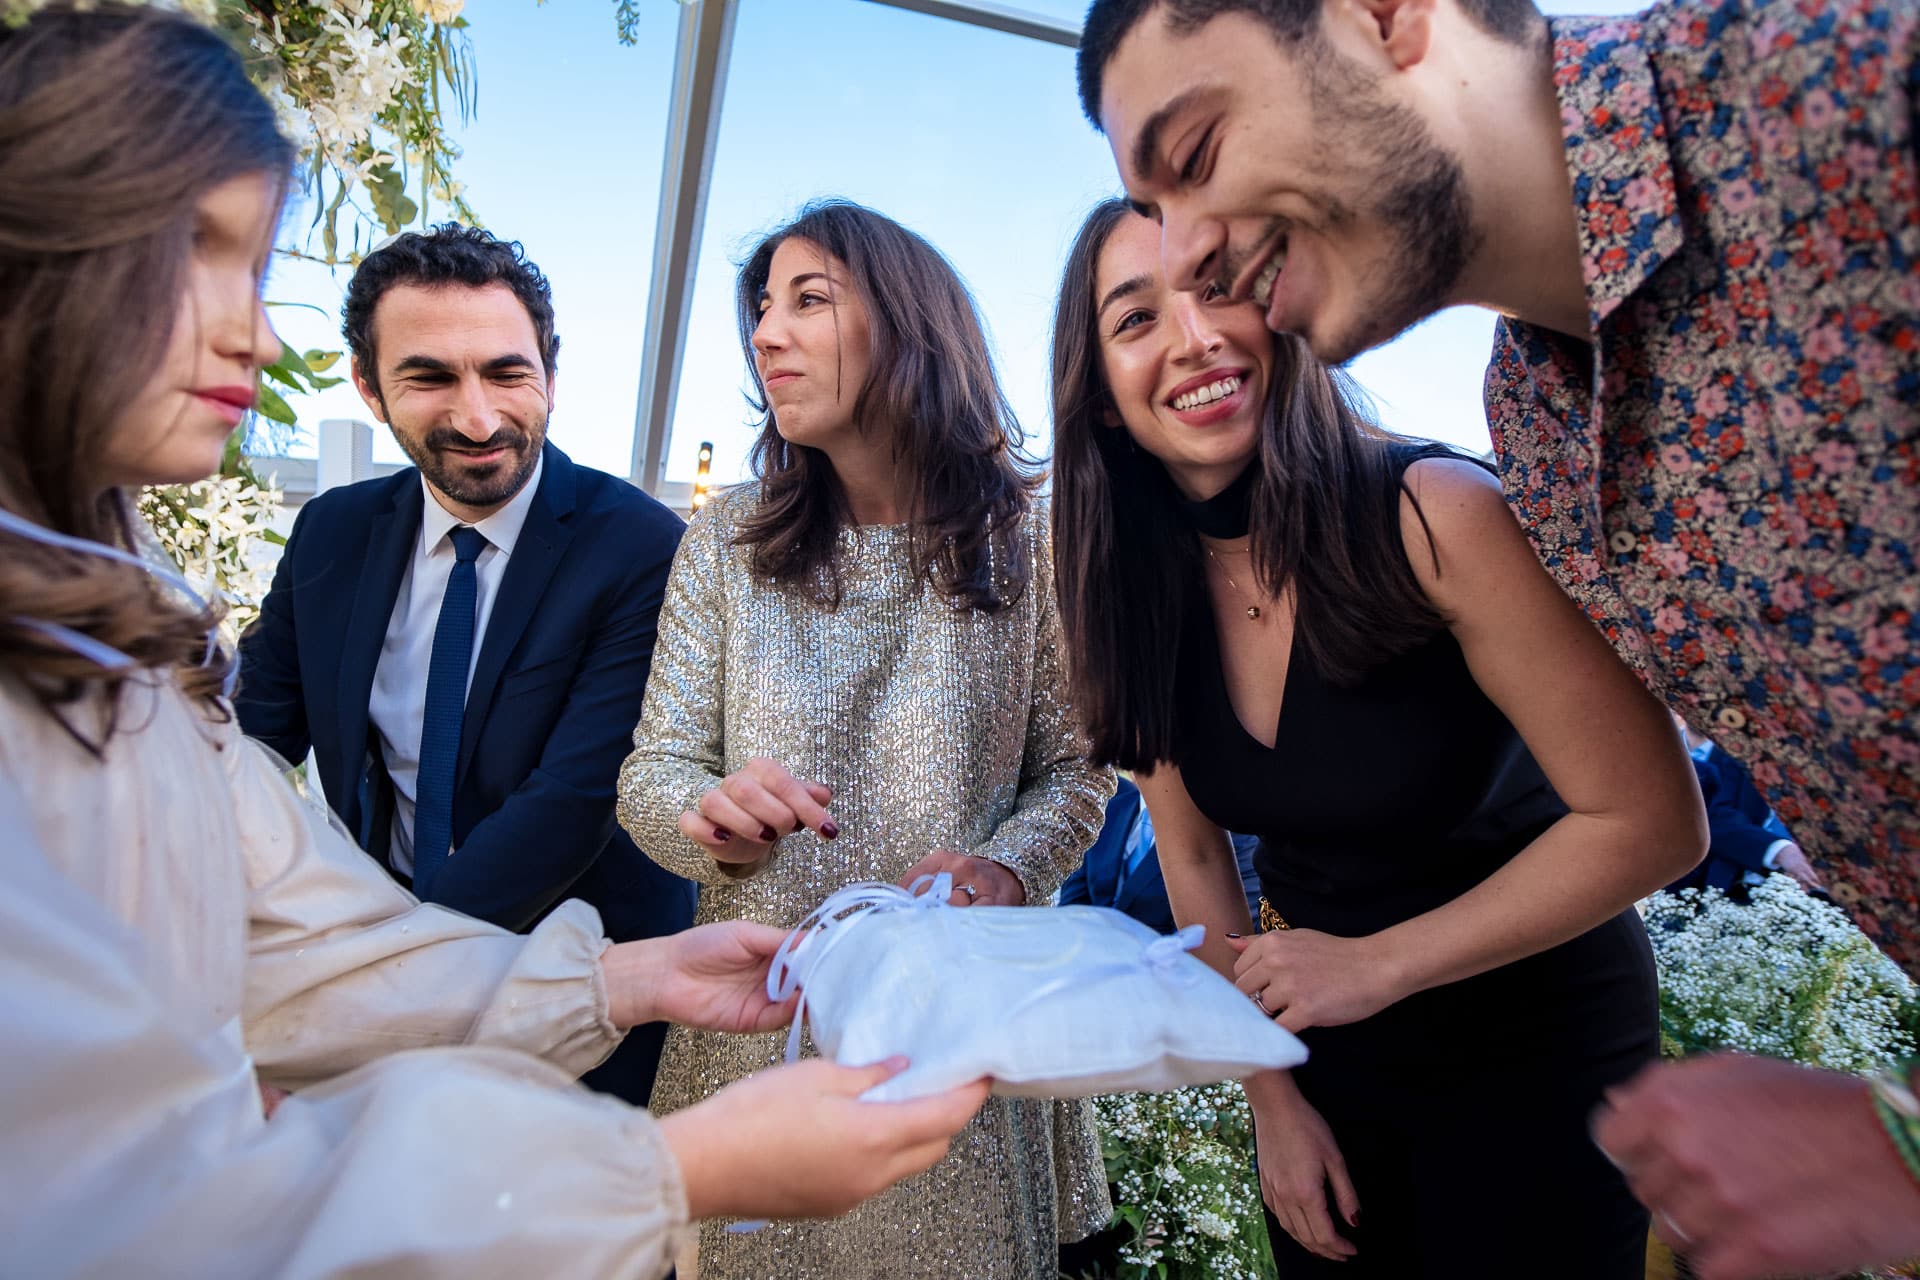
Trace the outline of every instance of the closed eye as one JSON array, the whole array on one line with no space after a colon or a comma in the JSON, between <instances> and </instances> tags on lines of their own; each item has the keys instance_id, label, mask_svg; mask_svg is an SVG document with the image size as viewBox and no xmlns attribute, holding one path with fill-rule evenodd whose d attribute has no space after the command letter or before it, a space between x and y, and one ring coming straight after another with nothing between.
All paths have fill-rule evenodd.
<instances>
[{"instance_id":1,"label":"closed eye","mask_svg":"<svg viewBox=\"0 0 1920 1280\"><path fill-rule=\"evenodd\" d=\"M1184 184L1190 184L1197 180L1208 146L1213 135L1213 129L1211 125L1203 134L1198 143L1179 167L1179 179Z\"/></svg>"}]
</instances>

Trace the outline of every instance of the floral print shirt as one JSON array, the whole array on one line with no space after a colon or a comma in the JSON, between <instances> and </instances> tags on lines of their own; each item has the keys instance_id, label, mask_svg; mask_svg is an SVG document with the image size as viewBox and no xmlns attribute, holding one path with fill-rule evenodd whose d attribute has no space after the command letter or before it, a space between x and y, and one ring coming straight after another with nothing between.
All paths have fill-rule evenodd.
<instances>
[{"instance_id":1,"label":"floral print shirt","mask_svg":"<svg viewBox=\"0 0 1920 1280\"><path fill-rule=\"evenodd\" d=\"M1861 925L1910 970L1920 961L1920 226L1915 120L1920 71L1916 5L1903 0L1671 0L1634 17L1551 19L1554 64L1594 339L1590 345L1524 322L1501 320L1485 390L1506 495L1545 564L1655 692L1749 768L1758 786Z\"/></svg>"}]
</instances>

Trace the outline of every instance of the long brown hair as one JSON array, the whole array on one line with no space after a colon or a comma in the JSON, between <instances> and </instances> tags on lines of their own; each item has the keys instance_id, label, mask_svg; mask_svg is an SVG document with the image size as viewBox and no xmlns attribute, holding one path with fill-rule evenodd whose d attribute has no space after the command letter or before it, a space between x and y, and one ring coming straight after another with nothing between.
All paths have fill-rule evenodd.
<instances>
[{"instance_id":1,"label":"long brown hair","mask_svg":"<svg viewBox=\"0 0 1920 1280\"><path fill-rule=\"evenodd\" d=\"M993 613L1020 599L1030 573L1016 541L1041 477L1020 451L1024 435L999 385L973 298L950 263L923 238L873 210L842 199L815 202L756 246L739 272L736 299L741 342L757 393L750 398L762 421L751 462L762 483L759 505L742 523L737 542L749 548L755 573L802 585L823 608L839 604L838 533L850 519L843 490L825 453L786 441L777 428L753 359L752 341L775 250L788 238L804 239L843 263L868 316L872 347L869 380L857 393L852 414L861 431L886 433L895 462L916 481L911 522L915 563L939 591L969 608Z\"/></svg>"},{"instance_id":2,"label":"long brown hair","mask_svg":"<svg viewBox=\"0 0 1920 1280\"><path fill-rule=\"evenodd\" d=\"M1053 339L1054 477L1053 520L1057 585L1075 705L1087 719L1095 762L1140 769L1176 760L1175 671L1184 622L1191 608L1205 608L1201 547L1164 466L1107 417L1114 406L1102 369L1094 298L1100 252L1122 218L1137 216L1122 200L1107 200L1091 211L1072 247L1059 293ZM1279 334L1257 455L1250 530L1253 568L1263 590L1276 598L1292 590L1297 642L1318 669L1335 683L1351 683L1381 661L1416 645L1444 624L1408 564L1398 511L1403 484L1393 450L1414 444L1378 429L1359 414L1343 376L1317 362L1298 339Z\"/></svg>"},{"instance_id":3,"label":"long brown hair","mask_svg":"<svg viewBox=\"0 0 1920 1280\"><path fill-rule=\"evenodd\" d=\"M197 202L204 192L234 177L265 172L285 184L294 152L277 131L273 109L248 81L240 58L219 35L187 18L144 7L102 4L42 8L21 23L0 22L0 505L18 517L69 536L120 546L136 545L131 500L120 491L99 492L95 476L118 417L146 386L167 352L188 262ZM0 530L0 666L21 676L49 703L73 698L94 681L116 689L122 679L19 622L20 618L70 629L129 655L139 668L172 669L188 694L215 701L234 658L224 651L202 664L217 609L197 610L167 595L136 567L51 547Z\"/></svg>"}]
</instances>

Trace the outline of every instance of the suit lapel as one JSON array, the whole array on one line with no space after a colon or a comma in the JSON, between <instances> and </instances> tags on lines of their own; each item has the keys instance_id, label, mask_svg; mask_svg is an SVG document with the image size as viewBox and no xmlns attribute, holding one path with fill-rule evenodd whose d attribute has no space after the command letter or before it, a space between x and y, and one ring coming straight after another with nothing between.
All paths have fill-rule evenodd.
<instances>
[{"instance_id":1,"label":"suit lapel","mask_svg":"<svg viewBox=\"0 0 1920 1280\"><path fill-rule=\"evenodd\" d=\"M507 661L520 640L576 531L571 518L574 510L575 476L572 463L550 443L545 448L541 483L504 572L468 692L455 775L456 792L469 767Z\"/></svg>"},{"instance_id":2,"label":"suit lapel","mask_svg":"<svg viewBox=\"0 0 1920 1280\"><path fill-rule=\"evenodd\" d=\"M392 503L373 516L369 526L366 558L361 570L344 639L337 696L342 727L343 777L357 787L368 739L369 699L377 664L402 579L419 535L423 498L417 473L410 469L400 474L400 485Z\"/></svg>"}]
</instances>

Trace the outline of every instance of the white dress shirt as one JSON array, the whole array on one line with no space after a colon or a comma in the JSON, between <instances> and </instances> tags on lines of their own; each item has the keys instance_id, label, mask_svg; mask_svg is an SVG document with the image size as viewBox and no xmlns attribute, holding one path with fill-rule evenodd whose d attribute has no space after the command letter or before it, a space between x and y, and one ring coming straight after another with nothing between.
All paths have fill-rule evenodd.
<instances>
[{"instance_id":1,"label":"white dress shirt","mask_svg":"<svg viewBox=\"0 0 1920 1280\"><path fill-rule=\"evenodd\" d=\"M419 538L400 585L376 668L369 701L369 718L380 734L383 759L395 792L390 849L391 866L402 873L412 874L412 845L425 698L434 636L449 577L457 559L448 532L464 523L443 506L423 475L424 502ZM476 562L477 586L474 638L467 676L468 685L483 644L498 588L540 483L544 462L540 460L526 483L506 505L473 526L487 541Z\"/></svg>"}]
</instances>

